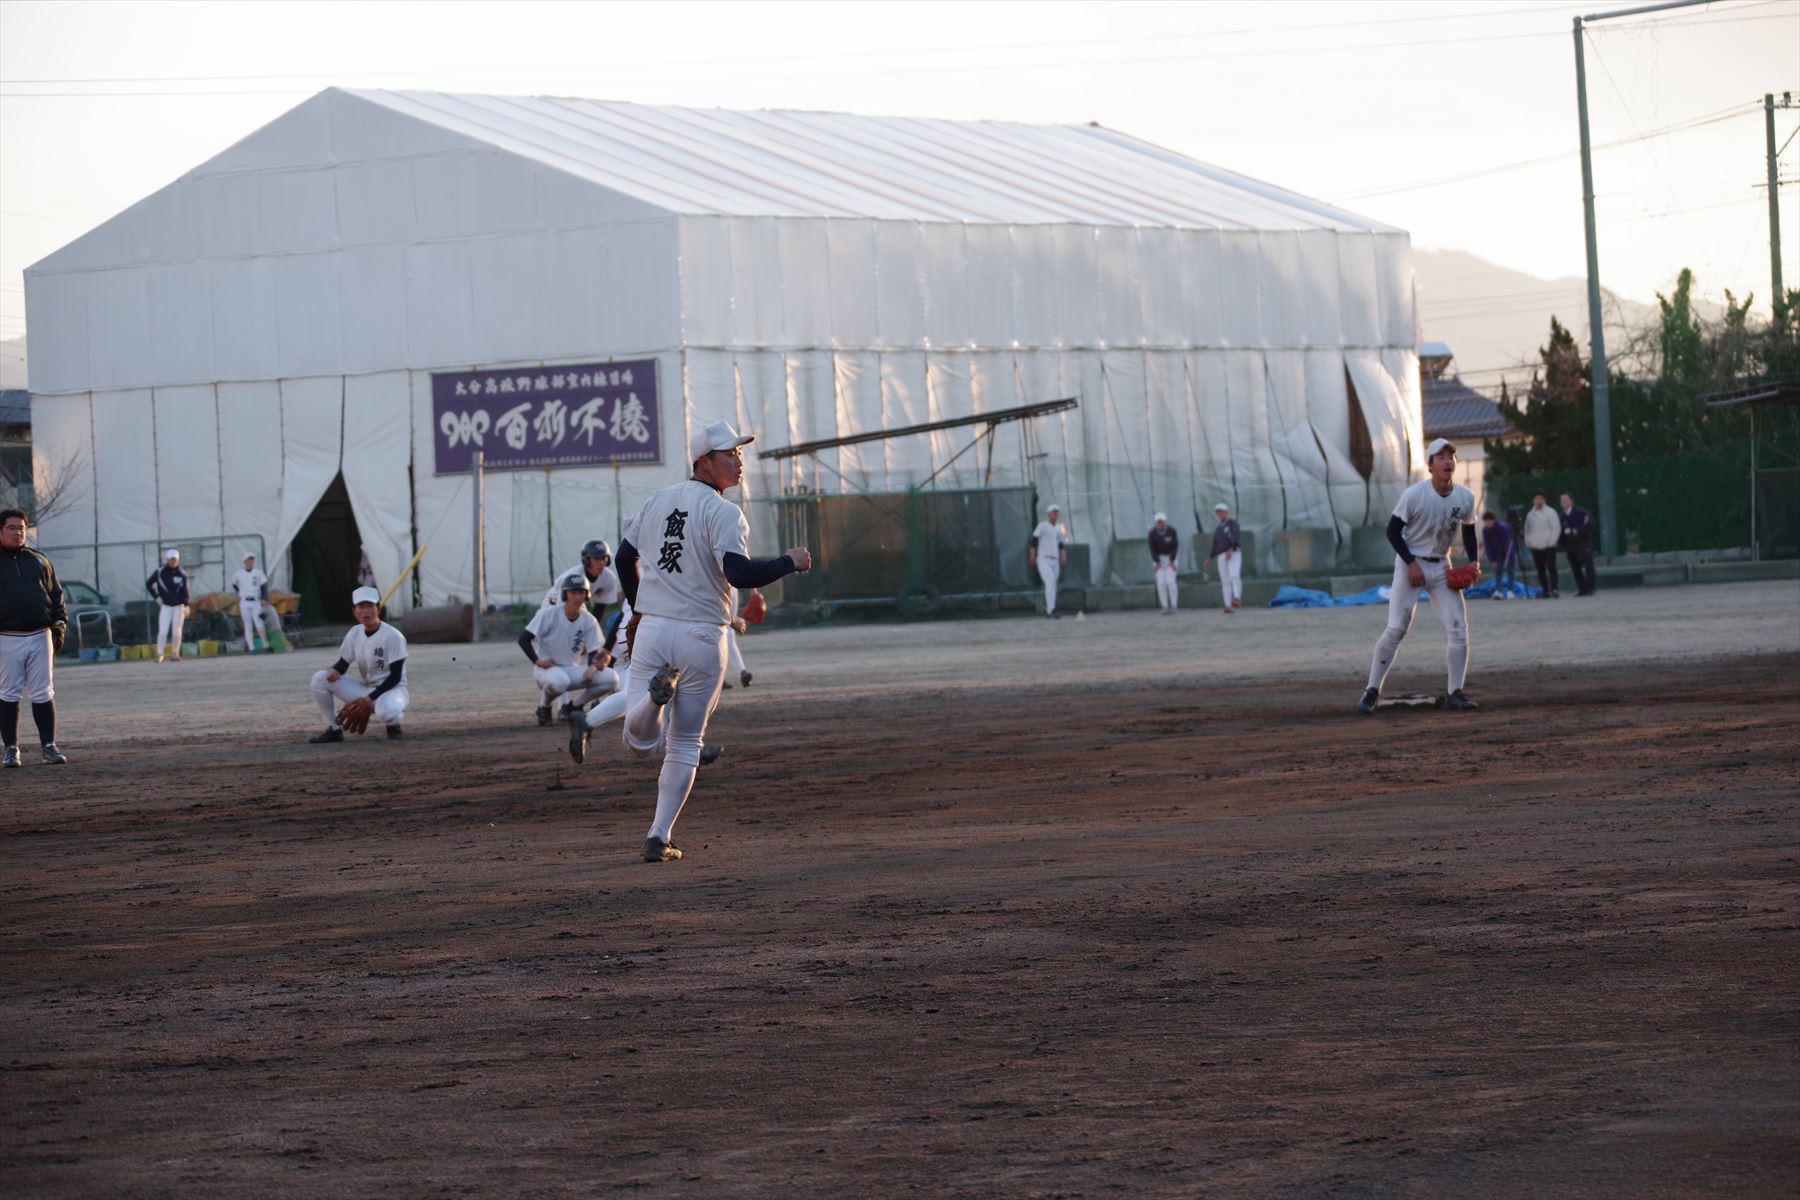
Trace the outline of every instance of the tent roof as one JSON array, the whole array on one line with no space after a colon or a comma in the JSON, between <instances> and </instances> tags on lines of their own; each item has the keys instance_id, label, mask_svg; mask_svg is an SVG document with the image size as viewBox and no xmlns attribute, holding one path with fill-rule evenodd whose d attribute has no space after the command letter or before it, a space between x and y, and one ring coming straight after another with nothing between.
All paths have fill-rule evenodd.
<instances>
[{"instance_id":1,"label":"tent roof","mask_svg":"<svg viewBox=\"0 0 1800 1200\"><path fill-rule=\"evenodd\" d=\"M342 89L349 95L576 176L674 213L690 214L862 218L989 224L1081 224L1235 230L1326 230L1387 233L1397 230L1283 189L1226 171L1101 127L886 117L776 110L744 111L656 106L584 99Z\"/></svg>"}]
</instances>

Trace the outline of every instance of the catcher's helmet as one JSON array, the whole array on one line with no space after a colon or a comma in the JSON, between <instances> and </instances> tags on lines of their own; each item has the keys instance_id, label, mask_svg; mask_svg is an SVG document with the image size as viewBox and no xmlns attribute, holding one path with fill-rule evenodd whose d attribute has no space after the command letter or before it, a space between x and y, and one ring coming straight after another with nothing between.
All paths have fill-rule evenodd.
<instances>
[{"instance_id":1,"label":"catcher's helmet","mask_svg":"<svg viewBox=\"0 0 1800 1200\"><path fill-rule=\"evenodd\" d=\"M604 539L592 539L585 543L581 551L583 560L591 558L605 558L609 560L612 558L612 552L609 544Z\"/></svg>"},{"instance_id":2,"label":"catcher's helmet","mask_svg":"<svg viewBox=\"0 0 1800 1200\"><path fill-rule=\"evenodd\" d=\"M577 591L583 594L591 594L591 587L589 581L582 572L574 572L562 578L560 592L564 595L572 591Z\"/></svg>"}]
</instances>

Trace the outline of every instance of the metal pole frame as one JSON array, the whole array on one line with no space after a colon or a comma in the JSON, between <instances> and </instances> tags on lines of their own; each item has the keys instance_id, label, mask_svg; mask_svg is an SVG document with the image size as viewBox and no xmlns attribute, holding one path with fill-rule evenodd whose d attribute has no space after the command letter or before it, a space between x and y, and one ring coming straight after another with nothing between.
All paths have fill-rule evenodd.
<instances>
[{"instance_id":1,"label":"metal pole frame","mask_svg":"<svg viewBox=\"0 0 1800 1200\"><path fill-rule=\"evenodd\" d=\"M1779 226L1777 149L1774 116L1775 106L1773 94L1765 94L1764 101L1766 141L1772 293L1771 306L1776 319L1780 318L1785 300L1782 272Z\"/></svg>"},{"instance_id":2,"label":"metal pole frame","mask_svg":"<svg viewBox=\"0 0 1800 1200\"><path fill-rule=\"evenodd\" d=\"M478 450L473 457L473 531L472 618L471 643L481 643L481 620L485 605L484 554L484 453Z\"/></svg>"}]
</instances>

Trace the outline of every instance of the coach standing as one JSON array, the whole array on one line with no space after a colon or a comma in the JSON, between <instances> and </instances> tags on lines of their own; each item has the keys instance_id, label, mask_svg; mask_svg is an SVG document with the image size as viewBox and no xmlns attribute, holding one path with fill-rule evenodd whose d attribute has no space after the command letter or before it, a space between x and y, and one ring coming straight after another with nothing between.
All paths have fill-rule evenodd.
<instances>
[{"instance_id":1,"label":"coach standing","mask_svg":"<svg viewBox=\"0 0 1800 1200\"><path fill-rule=\"evenodd\" d=\"M22 509L0 509L0 739L4 744L0 766L14 768L22 766L18 746L19 703L25 691L29 691L45 763L59 766L69 761L56 745L53 669L53 654L63 646L67 620L62 589L49 559L26 546L28 520Z\"/></svg>"},{"instance_id":2,"label":"coach standing","mask_svg":"<svg viewBox=\"0 0 1800 1200\"><path fill-rule=\"evenodd\" d=\"M1224 613L1231 613L1242 606L1241 559L1241 531L1238 522L1229 516L1229 507L1223 500L1214 505L1218 523L1214 533L1209 554L1203 564L1203 569L1208 569L1216 559L1219 564Z\"/></svg>"},{"instance_id":3,"label":"coach standing","mask_svg":"<svg viewBox=\"0 0 1800 1200\"><path fill-rule=\"evenodd\" d=\"M1596 586L1591 537L1591 519L1588 512L1575 504L1571 494L1565 493L1560 496L1561 510L1562 542L1578 589L1577 596L1584 597L1595 594Z\"/></svg>"},{"instance_id":4,"label":"coach standing","mask_svg":"<svg viewBox=\"0 0 1800 1200\"><path fill-rule=\"evenodd\" d=\"M1561 537L1561 522L1556 512L1548 508L1543 494L1539 493L1533 496L1533 504L1524 521L1524 535L1526 544L1531 552L1543 599L1559 597L1559 586L1556 550Z\"/></svg>"},{"instance_id":5,"label":"coach standing","mask_svg":"<svg viewBox=\"0 0 1800 1200\"><path fill-rule=\"evenodd\" d=\"M186 574L180 569L180 552L172 548L164 551L164 564L146 580L146 591L159 603L159 618L155 661L160 664L164 661L164 645L168 643L175 662L181 661L183 624L189 596Z\"/></svg>"}]
</instances>

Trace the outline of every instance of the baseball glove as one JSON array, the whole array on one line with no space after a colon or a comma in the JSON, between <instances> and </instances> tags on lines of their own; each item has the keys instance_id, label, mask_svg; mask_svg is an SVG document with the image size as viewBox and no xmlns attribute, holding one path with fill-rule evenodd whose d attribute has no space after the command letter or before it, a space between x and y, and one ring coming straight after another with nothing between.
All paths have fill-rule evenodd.
<instances>
[{"instance_id":1,"label":"baseball glove","mask_svg":"<svg viewBox=\"0 0 1800 1200\"><path fill-rule=\"evenodd\" d=\"M373 713L373 703L365 697L346 703L338 713L337 724L346 732L361 734L365 732Z\"/></svg>"},{"instance_id":2,"label":"baseball glove","mask_svg":"<svg viewBox=\"0 0 1800 1200\"><path fill-rule=\"evenodd\" d=\"M1478 578L1479 572L1477 567L1471 564L1449 568L1446 573L1446 586L1453 590L1463 590L1475 584Z\"/></svg>"}]
</instances>

